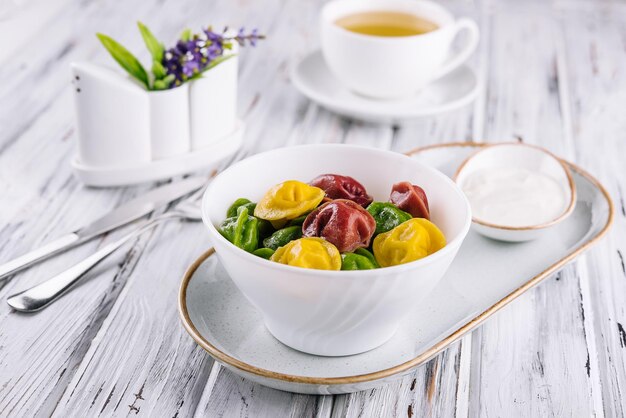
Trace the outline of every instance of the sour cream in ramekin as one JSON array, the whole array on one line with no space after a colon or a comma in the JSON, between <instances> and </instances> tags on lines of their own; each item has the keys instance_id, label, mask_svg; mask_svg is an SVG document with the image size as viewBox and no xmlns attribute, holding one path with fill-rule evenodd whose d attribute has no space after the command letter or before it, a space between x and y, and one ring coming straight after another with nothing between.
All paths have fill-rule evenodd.
<instances>
[{"instance_id":1,"label":"sour cream in ramekin","mask_svg":"<svg viewBox=\"0 0 626 418\"><path fill-rule=\"evenodd\" d=\"M546 174L519 167L488 167L469 174L461 186L471 205L474 217L497 224L521 227L546 223L558 218L566 209L568 205L568 193L565 186Z\"/></svg>"},{"instance_id":2,"label":"sour cream in ramekin","mask_svg":"<svg viewBox=\"0 0 626 418\"><path fill-rule=\"evenodd\" d=\"M547 151L540 148L523 144L506 143L486 146L466 159L456 172L455 179L469 200L472 209L473 225L476 231L491 238L506 241L526 241L539 237L542 232L562 221L573 211L575 202L575 186L568 168L565 163Z\"/></svg>"}]
</instances>

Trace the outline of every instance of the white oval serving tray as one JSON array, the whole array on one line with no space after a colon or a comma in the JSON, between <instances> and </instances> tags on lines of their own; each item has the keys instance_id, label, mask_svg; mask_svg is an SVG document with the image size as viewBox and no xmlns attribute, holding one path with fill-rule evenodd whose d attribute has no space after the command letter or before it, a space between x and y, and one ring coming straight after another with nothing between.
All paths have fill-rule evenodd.
<instances>
[{"instance_id":1,"label":"white oval serving tray","mask_svg":"<svg viewBox=\"0 0 626 418\"><path fill-rule=\"evenodd\" d=\"M238 120L234 131L206 148L194 151L178 156L156 160L149 163L126 167L96 168L82 165L77 156L72 160L71 164L77 177L86 185L96 187L104 187L121 186L158 180L192 172L201 169L207 169L215 166L228 157L234 154L242 145L245 126L242 121Z\"/></svg>"},{"instance_id":2,"label":"white oval serving tray","mask_svg":"<svg viewBox=\"0 0 626 418\"><path fill-rule=\"evenodd\" d=\"M264 327L262 317L238 290L210 249L193 264L185 274L179 291L179 311L184 326L194 340L219 362L236 373L260 384L287 391L315 394L336 394L370 389L408 373L478 326L500 309L542 281L574 259L604 235L612 223L613 205L607 192L599 182L583 170L568 162L578 191L576 207L572 215L543 237L533 241L513 244L490 240L471 230L451 267L430 296L407 317L394 337L380 347L359 355L340 357L320 357L296 351L278 342ZM451 176L461 162L482 144L459 143L434 146L415 150L409 154Z\"/></svg>"}]
</instances>

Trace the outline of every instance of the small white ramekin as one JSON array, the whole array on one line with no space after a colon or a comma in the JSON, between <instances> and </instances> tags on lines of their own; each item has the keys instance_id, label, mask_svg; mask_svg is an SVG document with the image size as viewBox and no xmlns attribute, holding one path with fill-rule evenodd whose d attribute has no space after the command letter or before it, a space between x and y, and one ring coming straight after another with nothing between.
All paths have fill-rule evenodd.
<instances>
[{"instance_id":1,"label":"small white ramekin","mask_svg":"<svg viewBox=\"0 0 626 418\"><path fill-rule=\"evenodd\" d=\"M483 147L471 155L459 166L454 177L455 182L461 187L470 174L485 168L501 167L505 168L518 167L541 173L551 178L561 186L566 194L565 198L566 202L562 211L557 217L541 224L517 226L497 224L486 219L473 216L473 229L483 235L496 240L511 242L522 242L537 239L567 218L574 211L576 200L576 190L574 181L566 164L560 159L545 149L532 145L517 143L499 143Z\"/></svg>"}]
</instances>

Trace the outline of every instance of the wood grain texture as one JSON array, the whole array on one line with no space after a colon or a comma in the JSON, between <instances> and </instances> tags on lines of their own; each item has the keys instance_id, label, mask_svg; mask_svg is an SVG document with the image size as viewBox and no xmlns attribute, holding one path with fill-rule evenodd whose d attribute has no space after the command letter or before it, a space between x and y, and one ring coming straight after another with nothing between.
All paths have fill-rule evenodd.
<instances>
[{"instance_id":1,"label":"wood grain texture","mask_svg":"<svg viewBox=\"0 0 626 418\"><path fill-rule=\"evenodd\" d=\"M598 413L593 402L594 389L589 370L596 367L594 352L588 352L581 291L576 269L570 265L540 287L532 290L492 318L474 338L475 355L481 357L471 370L481 377L471 389L479 392L471 406L473 414L484 416L590 416ZM559 26L552 10L512 8L499 7L492 14L490 45L489 76L486 88L488 101L484 132L487 141L519 141L543 146L565 157L571 157L575 154L566 135L560 102L561 76L558 57ZM576 382L571 385L563 385L562 382Z\"/></svg>"},{"instance_id":2,"label":"wood grain texture","mask_svg":"<svg viewBox=\"0 0 626 418\"><path fill-rule=\"evenodd\" d=\"M471 62L485 88L472 106L445 115L393 125L372 124L341 118L311 103L289 84L289 71L296 62L318 46L317 13L323 1L282 0L140 1L72 1L45 26L46 49L40 47L40 37L28 38L0 68L3 85L0 98L0 263L85 223L155 185L107 190L84 189L73 177L69 165L76 139L68 64L75 59L113 64L92 35L97 30L111 35L146 59L134 22L141 19L165 40L172 41L184 26L237 24L260 27L270 38L256 49L241 52L239 113L248 123L243 148L231 161L271 148L308 143L352 143L402 152L424 144L461 140L520 141L542 145L586 167L607 185L617 204L617 217L613 233L586 256L523 297L424 366L389 385L369 391L332 397L290 394L256 385L223 368L197 347L180 326L176 310L176 294L181 273L210 244L200 225L176 222L165 224L134 242L88 276L80 286L41 313L26 315L13 312L0 302L0 416L153 416L292 417L551 416L623 416L625 411L626 289L626 203L626 181L622 173L626 147L626 7L619 3L584 0L521 3L502 0L443 0L457 15L468 15L478 20L482 35L481 47ZM68 266L124 233L117 231L24 272L0 286L0 301Z\"/></svg>"},{"instance_id":3,"label":"wood grain texture","mask_svg":"<svg viewBox=\"0 0 626 418\"><path fill-rule=\"evenodd\" d=\"M147 190L146 186L122 190L100 191L85 190L73 179L68 163L73 147L72 105L67 66L74 53L90 54L89 48L80 48L73 38L70 22L78 17L93 18L94 8L80 9L76 6L49 28L46 36L51 45L35 55L27 48L2 67L2 76L12 79L1 91L0 108L3 130L0 136L0 183L2 187L0 212L0 258L6 260L91 220L97 215L103 214L124 200ZM11 311L5 303L0 304L1 327L0 339L0 415L9 416L50 415L110 309L124 282L131 273L144 247L140 243L120 257L98 268L89 278L98 276L98 280L88 280L72 292L72 298L65 298L43 314L19 315ZM15 291L31 286L90 254L98 246L115 238L120 233L114 233L31 269L5 283L0 293L2 300ZM128 7L123 12L133 13L137 9Z\"/></svg>"},{"instance_id":4,"label":"wood grain texture","mask_svg":"<svg viewBox=\"0 0 626 418\"><path fill-rule=\"evenodd\" d=\"M173 221L156 230L146 250L150 255L142 258L135 269L142 274L135 274L127 282L59 403L54 415L61 417L88 414L110 416L142 411L148 416L187 416L195 410L194 401L203 390L212 361L188 336L178 325L178 314L175 308L178 286L178 277L171 274L170 270L183 271L209 244L200 224L189 224ZM166 260L165 267L159 260Z\"/></svg>"},{"instance_id":5,"label":"wood grain texture","mask_svg":"<svg viewBox=\"0 0 626 418\"><path fill-rule=\"evenodd\" d=\"M174 302L181 274L201 250L209 246L201 227L195 226L197 232L189 240L190 232L179 231L170 238L152 238L150 243L160 243L158 248L148 248L153 260L168 260L166 269L160 264L140 263L133 281L127 284L58 405L54 416L80 415L81 411L104 416L133 414L151 416L189 416L195 410L203 392L209 389L205 387L212 360L190 340L180 325ZM240 159L251 153L280 146L297 120L298 114L290 111L290 98L302 102L303 98L288 88L286 58L277 45L266 54L250 53L241 66L241 92L240 112L245 115L248 122L244 148L234 159ZM213 409L227 403L226 416L256 399L268 408L268 415L272 410L273 399L268 389L251 387L252 393L245 397L231 397L228 376L218 379L224 390L213 391L207 407ZM293 398L296 406L290 409L293 416L300 416L319 402L313 397L297 397L283 392L276 406L279 410ZM204 20L224 21L229 11L227 2L212 5L224 14L208 16L208 10L196 12L206 14ZM154 31L177 31L185 24L182 18L177 23L151 24ZM172 18L183 5L168 1L160 12ZM254 23L271 28L278 16L266 14L264 19ZM290 116L280 124L270 124L272 114ZM277 1L274 5L259 4L258 8L271 6L277 9L286 5ZM285 27L277 35L287 36L293 28ZM241 383L241 389L251 386L247 381ZM208 415L219 412L217 408Z\"/></svg>"},{"instance_id":6,"label":"wood grain texture","mask_svg":"<svg viewBox=\"0 0 626 418\"><path fill-rule=\"evenodd\" d=\"M602 393L598 408L602 408L607 416L624 416L626 409L625 393L626 389L626 334L624 330L626 315L623 298L626 293L626 273L624 258L626 251L626 205L626 178L623 174L623 162L626 155L626 120L623 115L626 104L626 9L621 3L594 10L564 9L561 18L564 41L563 60L569 71L569 88L564 103L570 113L570 128L577 161L594 172L608 188L616 204L616 218L612 232L585 259L584 267L579 270L583 292L586 297L585 312L589 316L594 340L589 344L596 346L597 364Z\"/></svg>"},{"instance_id":7,"label":"wood grain texture","mask_svg":"<svg viewBox=\"0 0 626 418\"><path fill-rule=\"evenodd\" d=\"M204 394L197 407L195 417L291 417L295 418L302 417L321 418L331 416L333 396L313 396L289 393L255 384L231 372L219 364L215 363L207 383Z\"/></svg>"}]
</instances>

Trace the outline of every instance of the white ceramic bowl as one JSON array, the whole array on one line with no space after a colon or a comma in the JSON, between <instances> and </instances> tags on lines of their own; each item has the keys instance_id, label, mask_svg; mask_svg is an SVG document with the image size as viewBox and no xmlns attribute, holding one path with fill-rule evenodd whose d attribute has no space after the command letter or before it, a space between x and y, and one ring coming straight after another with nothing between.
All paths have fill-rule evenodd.
<instances>
[{"instance_id":1,"label":"white ceramic bowl","mask_svg":"<svg viewBox=\"0 0 626 418\"><path fill-rule=\"evenodd\" d=\"M326 144L283 148L255 155L228 168L214 179L203 198L202 214L218 256L227 272L241 291L262 314L268 330L279 340L290 347L313 354L330 356L351 355L372 349L386 342L395 332L402 317L434 288L453 260L470 227L471 217L469 202L456 184L440 172L402 154L355 146ZM393 184L400 181L409 181L423 187L428 196L432 220L446 234L447 246L422 260L387 268L361 271L327 271L299 268L269 261L241 250L230 243L217 230L232 202L242 196L257 202L272 185L291 179L307 182L323 173L335 173L351 176L360 181L377 201L387 201Z\"/></svg>"},{"instance_id":2,"label":"white ceramic bowl","mask_svg":"<svg viewBox=\"0 0 626 418\"><path fill-rule=\"evenodd\" d=\"M473 228L482 235L502 241L517 242L529 241L538 238L547 231L568 217L574 209L576 198L575 184L569 170L564 162L545 149L527 144L513 143L502 143L484 147L467 158L459 167L454 177L456 183L462 187L465 181L472 173L485 168L501 168L519 167L544 174L556 181L561 187L565 194L563 208L560 214L549 221L531 225L509 225L499 224L473 216Z\"/></svg>"}]
</instances>

